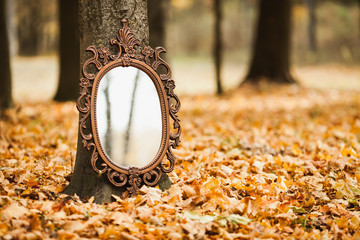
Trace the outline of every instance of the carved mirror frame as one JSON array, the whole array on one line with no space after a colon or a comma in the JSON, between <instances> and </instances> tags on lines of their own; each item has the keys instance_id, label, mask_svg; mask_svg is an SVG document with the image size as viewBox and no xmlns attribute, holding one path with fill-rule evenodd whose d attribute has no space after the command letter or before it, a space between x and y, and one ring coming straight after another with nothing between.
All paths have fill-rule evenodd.
<instances>
[{"instance_id":1,"label":"carved mirror frame","mask_svg":"<svg viewBox=\"0 0 360 240\"><path fill-rule=\"evenodd\" d=\"M175 82L171 78L171 71L170 67L159 55L166 52L163 47L157 47L154 49L149 46L141 47L141 43L131 31L126 20L122 20L122 28L120 28L116 37L111 39L110 43L112 50L104 46L99 47L89 46L86 50L94 55L83 64L82 71L83 76L80 80L80 95L77 101L77 108L80 113L80 126L79 130L82 141L83 147L92 152L91 155L91 165L95 172L99 174L105 174L110 182L117 187L121 187L125 186L131 195L134 195L142 184L153 186L157 184L161 176L161 172L169 173L174 170L175 159L172 150L178 146L180 141L181 128L177 114L180 108L180 101L174 92ZM99 84L106 73L119 66L124 67L132 66L145 72L151 79L155 86L160 101L162 118L162 138L159 150L150 163L143 167L123 167L113 162L105 152L100 142L97 126L96 115L96 103ZM165 73L159 73L160 65L165 69ZM88 127L89 117L91 126ZM169 126L171 120L172 128Z\"/></svg>"}]
</instances>

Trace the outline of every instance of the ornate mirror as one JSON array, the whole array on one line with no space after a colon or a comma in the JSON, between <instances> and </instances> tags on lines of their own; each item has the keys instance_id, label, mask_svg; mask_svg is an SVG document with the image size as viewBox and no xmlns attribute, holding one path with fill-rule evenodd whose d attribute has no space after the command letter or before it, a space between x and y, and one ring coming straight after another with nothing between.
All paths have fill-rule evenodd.
<instances>
[{"instance_id":1,"label":"ornate mirror","mask_svg":"<svg viewBox=\"0 0 360 240\"><path fill-rule=\"evenodd\" d=\"M175 159L172 150L178 146L181 130L177 113L180 107L180 101L174 93L175 84L171 77L171 71L169 65L159 56L166 50L160 46L154 49L148 46L141 48L140 42L129 29L127 21L123 20L123 25L120 29L116 38L111 39L108 47L102 46L98 48L94 46L87 47L87 51L91 52L93 56L84 63L82 71L84 76L80 79L81 92L76 106L81 113L80 124L80 134L82 138L83 145L87 150L92 151L91 162L92 168L99 174L105 174L111 183L119 188L125 186L132 196L142 184L153 186L159 181L162 172L169 173L174 169ZM85 124L90 117L91 127ZM159 67L163 68L162 74L159 73Z\"/></svg>"}]
</instances>

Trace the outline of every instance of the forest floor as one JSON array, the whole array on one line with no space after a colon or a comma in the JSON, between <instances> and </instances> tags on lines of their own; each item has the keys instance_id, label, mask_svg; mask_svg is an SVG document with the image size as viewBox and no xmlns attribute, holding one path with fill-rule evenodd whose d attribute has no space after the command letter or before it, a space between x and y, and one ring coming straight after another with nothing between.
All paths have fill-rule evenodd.
<instances>
[{"instance_id":1,"label":"forest floor","mask_svg":"<svg viewBox=\"0 0 360 240\"><path fill-rule=\"evenodd\" d=\"M183 96L180 117L182 125L181 145L175 153L178 158L175 169L170 175L173 185L168 191L162 192L157 188L143 187L136 197L121 199L114 196L114 202L101 205L94 203L94 199L82 200L75 196L67 196L60 193L68 184L68 176L71 172L76 148L78 114L73 103L23 103L8 111L5 119L0 122L0 239L42 239L46 238L69 239L89 238L110 239L240 239L360 239L360 91L326 89L320 90L291 86L282 87L264 86L261 91L245 88L233 91L221 98L210 95Z\"/></svg>"}]
</instances>

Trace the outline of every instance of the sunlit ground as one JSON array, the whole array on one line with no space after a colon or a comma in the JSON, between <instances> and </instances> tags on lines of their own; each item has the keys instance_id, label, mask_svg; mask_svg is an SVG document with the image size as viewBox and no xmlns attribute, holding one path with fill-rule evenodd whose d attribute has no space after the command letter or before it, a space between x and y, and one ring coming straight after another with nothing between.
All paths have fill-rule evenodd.
<instances>
[{"instance_id":1,"label":"sunlit ground","mask_svg":"<svg viewBox=\"0 0 360 240\"><path fill-rule=\"evenodd\" d=\"M48 100L54 95L57 87L58 71L58 61L56 57L43 57L29 58L17 57L12 61L13 77L13 90L14 98L17 102L32 101L32 102ZM303 66L299 67L295 66L292 69L293 74L303 86L313 88L324 88L347 89L360 90L360 66L344 66L340 64L330 64L326 65ZM172 73L177 85L176 92L180 95L210 94L215 92L215 86L213 64L211 59L207 58L192 58L179 58L171 59ZM244 64L239 64L234 61L229 61L224 63L223 70L223 80L224 88L227 90L237 87L246 74L247 68Z\"/></svg>"},{"instance_id":2,"label":"sunlit ground","mask_svg":"<svg viewBox=\"0 0 360 240\"><path fill-rule=\"evenodd\" d=\"M55 93L57 87L58 71L58 63L56 57L41 57L29 58L15 57L12 62L13 90L13 94L14 98L17 102L32 101L42 101L47 100L52 98Z\"/></svg>"}]
</instances>

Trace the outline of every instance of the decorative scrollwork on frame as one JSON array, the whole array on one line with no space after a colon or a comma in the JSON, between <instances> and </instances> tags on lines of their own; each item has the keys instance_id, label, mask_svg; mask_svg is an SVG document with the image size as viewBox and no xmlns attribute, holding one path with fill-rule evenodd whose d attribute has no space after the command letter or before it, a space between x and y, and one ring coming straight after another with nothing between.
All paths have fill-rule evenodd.
<instances>
[{"instance_id":1,"label":"decorative scrollwork on frame","mask_svg":"<svg viewBox=\"0 0 360 240\"><path fill-rule=\"evenodd\" d=\"M155 169L148 172L143 175L143 179L144 183L148 185L149 186L154 186L160 179L161 175L161 171L160 167L156 167Z\"/></svg>"},{"instance_id":2,"label":"decorative scrollwork on frame","mask_svg":"<svg viewBox=\"0 0 360 240\"><path fill-rule=\"evenodd\" d=\"M93 55L83 65L82 72L83 76L80 80L80 95L77 101L77 108L80 113L79 133L82 139L83 147L92 152L91 155L91 165L95 172L99 174L105 174L109 180L114 186L121 187L126 186L130 195L134 195L143 184L150 186L156 185L160 179L162 172L168 173L174 170L175 162L175 157L172 150L179 146L181 132L180 121L177 115L180 108L180 101L174 92L175 82L171 78L171 71L170 67L159 55L167 51L162 47L158 47L154 49L147 45L141 49L141 43L131 31L126 20L122 20L122 26L119 30L116 38L112 38L108 43L116 49L115 53L107 47L102 46L98 48L94 46L90 46L86 49ZM157 82L162 86L157 88L159 96L163 101L165 106L163 114L167 114L163 119L163 136L166 136L165 143L162 143L159 152L162 157L158 160L154 160L144 168L132 167L127 168L114 166L109 159L104 159L101 147L97 142L97 129L94 130L94 120L88 117L93 115L94 108L93 103L95 84L98 80L98 74L114 63L123 67L139 65L146 72L157 75ZM168 122L171 118L172 128L168 127ZM165 71L160 72L160 65Z\"/></svg>"},{"instance_id":3,"label":"decorative scrollwork on frame","mask_svg":"<svg viewBox=\"0 0 360 240\"><path fill-rule=\"evenodd\" d=\"M112 184L118 187L122 187L123 186L127 183L128 179L127 175L123 173L120 173L111 169L111 171L109 168L108 174L108 178ZM118 182L117 180L118 178Z\"/></svg>"}]
</instances>

